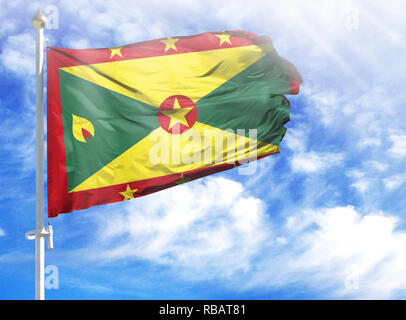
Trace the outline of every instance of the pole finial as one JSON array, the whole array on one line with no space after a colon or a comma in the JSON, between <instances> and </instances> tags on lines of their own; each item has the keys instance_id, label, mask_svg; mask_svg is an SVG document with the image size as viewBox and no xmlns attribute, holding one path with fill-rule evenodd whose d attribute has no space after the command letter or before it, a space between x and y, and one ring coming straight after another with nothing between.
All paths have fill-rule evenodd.
<instances>
[{"instance_id":1,"label":"pole finial","mask_svg":"<svg viewBox=\"0 0 406 320\"><path fill-rule=\"evenodd\" d=\"M41 9L39 9L32 19L32 24L35 29L40 29L45 27L47 23L47 19L42 12Z\"/></svg>"}]
</instances>

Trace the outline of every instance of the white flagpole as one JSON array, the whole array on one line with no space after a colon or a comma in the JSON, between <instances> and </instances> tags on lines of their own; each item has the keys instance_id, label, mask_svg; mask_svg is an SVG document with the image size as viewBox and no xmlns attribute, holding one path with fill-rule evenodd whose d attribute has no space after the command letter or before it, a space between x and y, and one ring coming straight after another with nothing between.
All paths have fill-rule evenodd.
<instances>
[{"instance_id":1,"label":"white flagpole","mask_svg":"<svg viewBox=\"0 0 406 320\"><path fill-rule=\"evenodd\" d=\"M36 31L36 219L35 242L35 300L45 300L45 288L44 284L45 279L44 270L45 266L44 237L48 235L44 225L44 141L43 108L43 77L44 55L44 30L47 20L40 9L32 18L32 24Z\"/></svg>"}]
</instances>

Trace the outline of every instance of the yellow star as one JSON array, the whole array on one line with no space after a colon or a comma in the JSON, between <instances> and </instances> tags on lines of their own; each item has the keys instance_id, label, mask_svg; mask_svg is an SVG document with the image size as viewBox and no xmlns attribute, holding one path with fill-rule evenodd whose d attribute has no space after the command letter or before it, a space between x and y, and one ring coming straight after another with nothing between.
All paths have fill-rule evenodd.
<instances>
[{"instance_id":1,"label":"yellow star","mask_svg":"<svg viewBox=\"0 0 406 320\"><path fill-rule=\"evenodd\" d=\"M165 44L165 52L166 52L170 49L172 49L176 51L177 51L177 49L175 45L175 43L180 39L172 38L168 38L164 40L161 40L162 43Z\"/></svg>"},{"instance_id":2,"label":"yellow star","mask_svg":"<svg viewBox=\"0 0 406 320\"><path fill-rule=\"evenodd\" d=\"M122 57L121 48L123 47L115 47L117 48L112 48L108 49L111 51L110 59L114 57L116 55L120 56L121 57Z\"/></svg>"},{"instance_id":3,"label":"yellow star","mask_svg":"<svg viewBox=\"0 0 406 320\"><path fill-rule=\"evenodd\" d=\"M135 193L139 190L137 189L131 190L130 186L129 185L128 183L126 189L124 192L119 192L123 197L124 195L124 200L126 200L133 199L134 197L134 193Z\"/></svg>"},{"instance_id":4,"label":"yellow star","mask_svg":"<svg viewBox=\"0 0 406 320\"><path fill-rule=\"evenodd\" d=\"M179 185L190 181L192 179L187 178L186 179L182 173L181 176L179 180L175 181L175 184Z\"/></svg>"},{"instance_id":5,"label":"yellow star","mask_svg":"<svg viewBox=\"0 0 406 320\"><path fill-rule=\"evenodd\" d=\"M168 129L170 130L176 123L180 123L188 127L189 127L189 125L185 117L193 108L194 107L182 108L181 108L177 99L176 97L175 99L173 109L163 109L159 111L161 112L167 116L170 117L170 123Z\"/></svg>"},{"instance_id":6,"label":"yellow star","mask_svg":"<svg viewBox=\"0 0 406 320\"><path fill-rule=\"evenodd\" d=\"M223 33L219 34L214 35L218 37L219 37L220 41L219 47L220 46L225 42L230 43L228 44L232 44L230 38L231 35L230 34Z\"/></svg>"}]
</instances>

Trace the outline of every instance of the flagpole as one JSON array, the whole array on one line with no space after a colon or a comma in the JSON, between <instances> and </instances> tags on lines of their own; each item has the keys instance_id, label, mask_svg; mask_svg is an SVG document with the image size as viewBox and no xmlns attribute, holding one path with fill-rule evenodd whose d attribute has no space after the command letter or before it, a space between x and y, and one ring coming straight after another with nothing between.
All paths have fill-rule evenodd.
<instances>
[{"instance_id":1,"label":"flagpole","mask_svg":"<svg viewBox=\"0 0 406 320\"><path fill-rule=\"evenodd\" d=\"M45 300L45 293L44 278L45 258L44 237L48 235L44 225L44 145L43 104L43 78L44 56L44 30L47 20L39 8L32 20L32 24L36 31L36 219L35 242L35 300Z\"/></svg>"}]
</instances>

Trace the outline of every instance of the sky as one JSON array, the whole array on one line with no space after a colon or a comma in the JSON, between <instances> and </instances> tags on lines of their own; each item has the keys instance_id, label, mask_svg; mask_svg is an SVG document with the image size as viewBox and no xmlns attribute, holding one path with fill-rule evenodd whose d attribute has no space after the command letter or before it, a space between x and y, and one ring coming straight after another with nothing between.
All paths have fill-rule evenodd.
<instances>
[{"instance_id":1,"label":"sky","mask_svg":"<svg viewBox=\"0 0 406 320\"><path fill-rule=\"evenodd\" d=\"M254 174L244 175L237 169L214 175L131 201L99 206L49 219L54 229L54 249L46 252L46 265L58 270L58 287L46 290L46 299L406 299L406 96L406 43L405 1L399 1L226 1L155 1L16 1L3 2L0 11L0 206L0 299L34 299L34 241L25 240L24 233L35 228L35 32L30 20L39 7L52 19L51 28L44 31L49 45L70 48L112 47L145 40L223 30L244 30L271 37L277 52L296 66L304 80L299 96L288 96L291 103L291 118L286 135L280 146L282 153L258 161Z\"/></svg>"}]
</instances>

